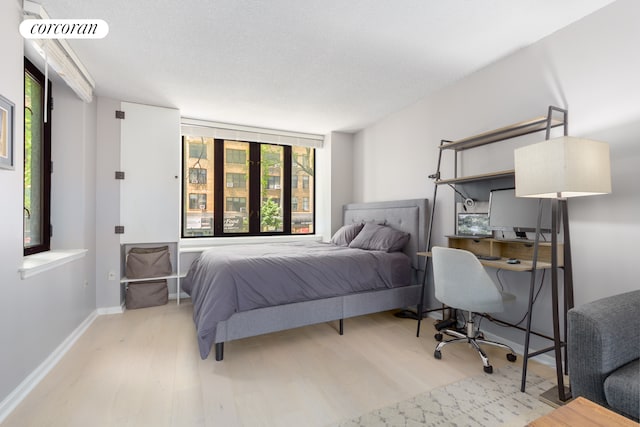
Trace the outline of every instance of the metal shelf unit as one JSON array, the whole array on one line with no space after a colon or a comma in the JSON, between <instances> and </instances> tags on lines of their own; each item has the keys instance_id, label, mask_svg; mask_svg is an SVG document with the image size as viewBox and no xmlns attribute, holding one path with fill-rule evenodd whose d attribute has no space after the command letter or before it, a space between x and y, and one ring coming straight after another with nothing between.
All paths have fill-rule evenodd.
<instances>
[{"instance_id":1,"label":"metal shelf unit","mask_svg":"<svg viewBox=\"0 0 640 427\"><path fill-rule=\"evenodd\" d=\"M440 185L449 185L455 188L456 185L483 183L487 184L496 183L514 182L515 170L496 171L478 175L466 176L458 176L458 156L460 152L498 142L516 138L533 133L545 131L545 140L549 140L552 128L563 127L564 136L568 135L568 110L553 106L548 106L547 115L538 117L454 141L448 140L441 140L438 152L437 171L428 177L434 180L434 190L428 227L426 252L430 254L434 218L438 189ZM521 390L524 391L526 378L527 362L529 358L555 349L559 346L556 340L553 347L529 353L529 340L531 332L531 315L527 321ZM429 257L426 257L425 273L422 284L421 297L418 308L417 336L419 336L422 317L426 312L443 310L441 308L427 310L423 310L425 289L429 272ZM455 156L453 178L443 179L441 174L442 154L448 150L452 150ZM565 286L564 329L564 335L566 338L566 313L573 301L572 282L570 278ZM529 303L529 313L531 313L533 301L533 287L535 280L535 268L531 274L531 281ZM562 370L562 362L556 357L556 367L559 373L559 389L564 387L560 374ZM536 261L538 248L536 243L534 265ZM566 241L565 250L569 251L569 245ZM559 201L563 205L566 209L566 201ZM559 326L555 324L554 330ZM570 275L570 265L568 269Z\"/></svg>"}]
</instances>

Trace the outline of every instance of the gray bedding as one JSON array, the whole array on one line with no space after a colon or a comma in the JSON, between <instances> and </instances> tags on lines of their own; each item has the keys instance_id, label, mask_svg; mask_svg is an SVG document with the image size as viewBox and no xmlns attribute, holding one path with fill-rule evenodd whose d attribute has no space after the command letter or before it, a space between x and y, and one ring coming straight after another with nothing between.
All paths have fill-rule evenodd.
<instances>
[{"instance_id":1,"label":"gray bedding","mask_svg":"<svg viewBox=\"0 0 640 427\"><path fill-rule=\"evenodd\" d=\"M311 242L228 246L215 247L207 250L192 264L186 278L181 281L182 289L191 296L201 358L206 359L214 342L218 322L226 320L236 312L355 293L378 289L392 288L411 284L411 259L402 252L389 253L341 247L327 243Z\"/></svg>"}]
</instances>

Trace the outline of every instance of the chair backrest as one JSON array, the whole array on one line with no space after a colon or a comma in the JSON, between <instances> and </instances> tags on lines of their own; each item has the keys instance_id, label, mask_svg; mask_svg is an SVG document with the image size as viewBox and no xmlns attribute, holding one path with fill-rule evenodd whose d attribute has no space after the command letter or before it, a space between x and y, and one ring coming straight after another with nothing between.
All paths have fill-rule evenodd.
<instances>
[{"instance_id":1,"label":"chair backrest","mask_svg":"<svg viewBox=\"0 0 640 427\"><path fill-rule=\"evenodd\" d=\"M480 262L474 254L465 250L442 247L432 247L432 261L434 277L435 296L441 302L451 307L469 311L483 313L483 312L492 313L505 311L501 294L494 282Z\"/></svg>"}]
</instances>

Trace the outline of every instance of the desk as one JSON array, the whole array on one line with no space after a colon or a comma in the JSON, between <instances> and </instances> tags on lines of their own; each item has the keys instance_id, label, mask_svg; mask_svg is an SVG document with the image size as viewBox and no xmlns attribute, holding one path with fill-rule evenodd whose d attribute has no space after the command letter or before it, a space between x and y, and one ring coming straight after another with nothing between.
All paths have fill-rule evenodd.
<instances>
[{"instance_id":1,"label":"desk","mask_svg":"<svg viewBox=\"0 0 640 427\"><path fill-rule=\"evenodd\" d=\"M449 243L449 247L466 250L478 255L493 256L499 256L500 260L488 260L478 259L483 266L519 272L528 272L532 271L532 261L534 253L534 242L529 240L519 239L511 240L462 236L447 236ZM538 259L536 265L536 270L548 269L552 267L551 262L551 246L550 242L540 242L539 246ZM520 264L511 264L506 261L510 258L514 258L519 260ZM417 252L419 256L431 257L430 252ZM562 259L559 259L559 265L562 266Z\"/></svg>"},{"instance_id":2,"label":"desk","mask_svg":"<svg viewBox=\"0 0 640 427\"><path fill-rule=\"evenodd\" d=\"M529 427L581 426L594 426L613 427L617 426L624 427L638 426L638 424L627 418L582 397L578 397L567 404L553 411L545 416L539 418L528 424Z\"/></svg>"},{"instance_id":3,"label":"desk","mask_svg":"<svg viewBox=\"0 0 640 427\"><path fill-rule=\"evenodd\" d=\"M478 255L499 256L503 259L496 261L480 260L483 265L497 268L501 268L513 271L532 271L531 265L534 254L534 241L522 239L517 239L509 240L505 239L483 238L477 238L465 236L447 236L449 243L449 247L454 248L467 250ZM551 268L551 242L539 242L537 265L536 269L546 269ZM507 264L505 260L509 258L515 258L521 261L521 264ZM558 258L559 267L563 265L562 257ZM559 245L559 252L562 253L562 245Z\"/></svg>"},{"instance_id":4,"label":"desk","mask_svg":"<svg viewBox=\"0 0 640 427\"><path fill-rule=\"evenodd\" d=\"M531 331L531 316L534 297L535 275L533 269L534 241L519 239L510 240L489 238L481 238L466 236L448 236L449 247L466 250L478 255L493 256L499 256L500 260L488 260L478 259L483 266L518 272L532 272L529 291L527 325L526 329L518 328L525 331L525 342L523 360L523 369L521 385L521 392L525 390L528 359L566 345L561 340L559 334L551 338ZM551 242L539 242L538 251L535 270L551 269L552 247ZM553 341L555 345L532 353L529 352L529 342L531 333ZM554 333L559 330L558 305L552 307L554 318ZM558 266L563 267L563 244L558 244ZM562 361L556 358L556 369L560 378L562 371ZM563 311L566 337L566 324L567 306L565 303ZM506 261L510 258L515 258L519 260L520 264L511 264ZM431 252L417 252L419 256L431 257ZM559 386L564 388L564 384L559 381Z\"/></svg>"},{"instance_id":5,"label":"desk","mask_svg":"<svg viewBox=\"0 0 640 427\"><path fill-rule=\"evenodd\" d=\"M498 260L488 260L478 259L483 266L490 267L498 269L502 269L510 271L521 272L528 272L532 271L532 260L519 260L522 261L518 264L512 264L507 262L508 258L502 258ZM551 268L551 263L538 262L536 268L538 270L546 269ZM431 252L417 252L417 256L431 257Z\"/></svg>"}]
</instances>

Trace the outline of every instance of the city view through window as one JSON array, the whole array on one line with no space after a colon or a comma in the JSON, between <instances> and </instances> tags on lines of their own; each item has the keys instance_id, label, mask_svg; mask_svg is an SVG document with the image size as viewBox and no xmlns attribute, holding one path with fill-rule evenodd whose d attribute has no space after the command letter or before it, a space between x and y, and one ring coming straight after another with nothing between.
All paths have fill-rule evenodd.
<instances>
[{"instance_id":1,"label":"city view through window","mask_svg":"<svg viewBox=\"0 0 640 427\"><path fill-rule=\"evenodd\" d=\"M184 136L183 181L183 217L182 232L184 237L206 237L232 235L288 234L309 234L314 232L314 164L314 149L306 147L286 146L188 136Z\"/></svg>"}]
</instances>

